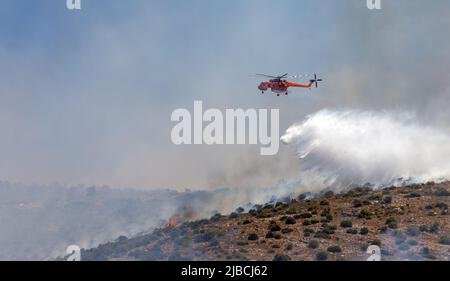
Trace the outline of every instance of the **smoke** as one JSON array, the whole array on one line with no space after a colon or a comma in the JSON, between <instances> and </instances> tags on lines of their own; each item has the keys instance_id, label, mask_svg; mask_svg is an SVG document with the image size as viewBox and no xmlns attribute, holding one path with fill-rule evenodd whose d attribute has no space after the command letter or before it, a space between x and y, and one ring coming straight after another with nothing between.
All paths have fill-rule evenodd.
<instances>
[{"instance_id":1,"label":"smoke","mask_svg":"<svg viewBox=\"0 0 450 281\"><path fill-rule=\"evenodd\" d=\"M329 110L325 109L308 116L303 122L292 125L281 138L283 142L294 146L301 161L301 178L305 181L312 181L316 183L316 188L322 188L331 187L338 190L353 185L361 185L369 183L379 187L384 185L393 184L397 179L422 182L429 181L439 181L449 177L450 171L450 135L426 124L421 124L412 113L398 113L385 111Z\"/></svg>"}]
</instances>

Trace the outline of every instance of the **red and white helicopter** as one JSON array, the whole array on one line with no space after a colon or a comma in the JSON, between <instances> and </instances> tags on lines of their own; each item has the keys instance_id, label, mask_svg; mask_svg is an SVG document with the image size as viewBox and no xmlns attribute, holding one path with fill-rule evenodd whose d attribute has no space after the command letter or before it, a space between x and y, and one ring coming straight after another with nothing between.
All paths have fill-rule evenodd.
<instances>
[{"instance_id":1,"label":"red and white helicopter","mask_svg":"<svg viewBox=\"0 0 450 281\"><path fill-rule=\"evenodd\" d=\"M272 92L277 93L278 97L281 93L285 93L285 95L288 95L288 87L296 87L312 89L311 88L314 84L317 89L318 85L318 82L322 82L322 79L318 79L316 74L314 74L314 79L309 80L309 84L303 84L291 82L283 79L288 77L288 73L278 76L274 76L262 74L257 74L255 75L270 78L272 78L269 81L261 82L258 88L263 94L266 90L270 89ZM299 76L292 76L293 79Z\"/></svg>"}]
</instances>

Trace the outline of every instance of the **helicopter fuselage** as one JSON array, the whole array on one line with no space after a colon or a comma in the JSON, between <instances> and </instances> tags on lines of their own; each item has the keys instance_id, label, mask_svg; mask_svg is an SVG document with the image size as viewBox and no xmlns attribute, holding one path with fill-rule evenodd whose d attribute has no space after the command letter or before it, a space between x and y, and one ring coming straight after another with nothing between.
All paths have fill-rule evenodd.
<instances>
[{"instance_id":1,"label":"helicopter fuselage","mask_svg":"<svg viewBox=\"0 0 450 281\"><path fill-rule=\"evenodd\" d=\"M274 79L269 81L260 83L261 84L257 88L263 92L269 89L273 92L278 93L287 93L289 87L294 87L311 88L311 87L313 83L311 80L309 84L303 84L295 83L284 80L282 80Z\"/></svg>"}]
</instances>

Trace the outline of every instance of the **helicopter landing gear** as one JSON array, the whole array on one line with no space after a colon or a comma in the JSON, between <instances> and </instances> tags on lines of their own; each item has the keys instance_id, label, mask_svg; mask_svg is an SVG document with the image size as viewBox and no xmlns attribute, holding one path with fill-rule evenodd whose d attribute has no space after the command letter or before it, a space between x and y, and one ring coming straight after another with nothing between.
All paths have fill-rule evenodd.
<instances>
[{"instance_id":1,"label":"helicopter landing gear","mask_svg":"<svg viewBox=\"0 0 450 281\"><path fill-rule=\"evenodd\" d=\"M261 94L264 94L264 91L261 91Z\"/></svg>"},{"instance_id":2,"label":"helicopter landing gear","mask_svg":"<svg viewBox=\"0 0 450 281\"><path fill-rule=\"evenodd\" d=\"M278 96L280 96L279 92L277 95Z\"/></svg>"},{"instance_id":3,"label":"helicopter landing gear","mask_svg":"<svg viewBox=\"0 0 450 281\"><path fill-rule=\"evenodd\" d=\"M288 92L286 92L285 95L288 95Z\"/></svg>"}]
</instances>

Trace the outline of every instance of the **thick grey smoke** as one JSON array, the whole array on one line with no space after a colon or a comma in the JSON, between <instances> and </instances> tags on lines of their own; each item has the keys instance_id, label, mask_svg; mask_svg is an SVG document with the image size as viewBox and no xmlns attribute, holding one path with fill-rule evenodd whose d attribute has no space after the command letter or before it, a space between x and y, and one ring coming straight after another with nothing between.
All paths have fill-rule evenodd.
<instances>
[{"instance_id":1,"label":"thick grey smoke","mask_svg":"<svg viewBox=\"0 0 450 281\"><path fill-rule=\"evenodd\" d=\"M302 178L306 177L322 183L322 188L328 187L343 188L353 185L361 185L369 183L379 186L390 184L399 179L418 181L437 181L445 179L450 175L450 135L438 129L421 123L411 114L385 111L331 110L324 109L308 116L303 122L290 126L280 139L285 143L294 145L298 153L302 166Z\"/></svg>"}]
</instances>

